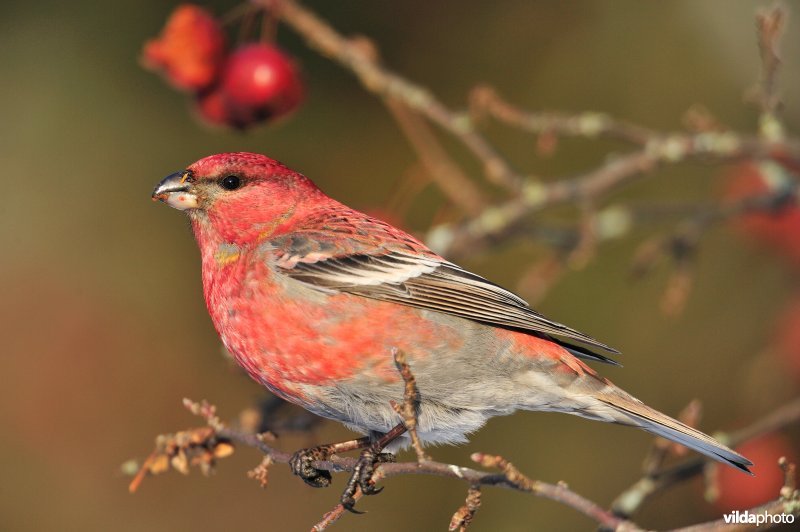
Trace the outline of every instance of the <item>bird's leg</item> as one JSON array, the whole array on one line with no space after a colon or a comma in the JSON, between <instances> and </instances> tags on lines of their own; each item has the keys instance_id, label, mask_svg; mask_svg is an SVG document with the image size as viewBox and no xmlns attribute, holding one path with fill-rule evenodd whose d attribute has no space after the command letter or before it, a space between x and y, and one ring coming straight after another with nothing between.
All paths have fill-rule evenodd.
<instances>
[{"instance_id":1,"label":"bird's leg","mask_svg":"<svg viewBox=\"0 0 800 532\"><path fill-rule=\"evenodd\" d=\"M383 488L376 488L372 479L376 466L382 463L395 462L394 454L381 452L387 445L405 433L407 429L404 423L400 423L376 441L362 451L340 500L343 507L352 513L364 513L354 510L355 500L354 495L358 487L364 495L373 495L379 493Z\"/></svg>"},{"instance_id":2,"label":"bird's leg","mask_svg":"<svg viewBox=\"0 0 800 532\"><path fill-rule=\"evenodd\" d=\"M367 437L357 439L344 442L323 445L300 450L294 453L289 463L293 474L301 477L305 483L313 487L328 487L331 482L332 476L330 471L320 470L313 467L313 462L329 459L333 454L349 451L363 449L372 445L372 439Z\"/></svg>"}]
</instances>

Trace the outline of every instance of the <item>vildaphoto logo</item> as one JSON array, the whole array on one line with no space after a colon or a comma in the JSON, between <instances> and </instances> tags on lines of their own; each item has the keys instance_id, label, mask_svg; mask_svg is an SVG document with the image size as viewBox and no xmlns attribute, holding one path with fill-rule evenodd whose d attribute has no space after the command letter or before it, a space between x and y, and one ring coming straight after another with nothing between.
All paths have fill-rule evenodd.
<instances>
[{"instance_id":1,"label":"vildaphoto logo","mask_svg":"<svg viewBox=\"0 0 800 532\"><path fill-rule=\"evenodd\" d=\"M723 516L723 519L726 524L755 524L758 526L765 524L790 524L795 522L795 516L791 514L780 513L772 514L767 512L759 513L753 513L746 510L744 511L734 511Z\"/></svg>"}]
</instances>

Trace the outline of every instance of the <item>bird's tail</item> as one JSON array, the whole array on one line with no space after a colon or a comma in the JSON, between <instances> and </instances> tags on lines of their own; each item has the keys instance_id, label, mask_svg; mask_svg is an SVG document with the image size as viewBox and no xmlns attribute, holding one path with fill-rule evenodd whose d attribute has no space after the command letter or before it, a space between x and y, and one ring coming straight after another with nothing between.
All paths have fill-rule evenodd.
<instances>
[{"instance_id":1,"label":"bird's tail","mask_svg":"<svg viewBox=\"0 0 800 532\"><path fill-rule=\"evenodd\" d=\"M711 437L647 406L643 403L615 387L610 390L595 394L595 398L606 406L611 408L614 421L621 424L637 427L654 434L683 445L716 460L730 465L750 474L748 467L753 465L751 461L715 440Z\"/></svg>"}]
</instances>

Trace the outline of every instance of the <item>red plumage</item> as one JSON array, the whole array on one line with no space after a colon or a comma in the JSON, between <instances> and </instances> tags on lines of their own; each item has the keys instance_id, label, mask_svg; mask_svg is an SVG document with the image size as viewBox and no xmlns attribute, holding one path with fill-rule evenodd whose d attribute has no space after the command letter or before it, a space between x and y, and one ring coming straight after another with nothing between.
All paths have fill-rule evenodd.
<instances>
[{"instance_id":1,"label":"red plumage","mask_svg":"<svg viewBox=\"0 0 800 532\"><path fill-rule=\"evenodd\" d=\"M399 421L389 402L403 399L403 385L391 355L393 349L404 351L417 380L420 394L419 433L424 442L458 442L491 417L519 409L559 411L637 427L679 442L716 459L746 470L750 462L711 438L648 407L598 375L579 358L609 361L602 353L617 353L611 347L536 313L518 296L441 258L416 239L393 226L349 208L323 194L309 179L260 154L235 153L210 156L163 180L153 196L188 213L201 251L204 294L212 320L227 348L252 377L282 397L364 433L383 434Z\"/></svg>"}]
</instances>

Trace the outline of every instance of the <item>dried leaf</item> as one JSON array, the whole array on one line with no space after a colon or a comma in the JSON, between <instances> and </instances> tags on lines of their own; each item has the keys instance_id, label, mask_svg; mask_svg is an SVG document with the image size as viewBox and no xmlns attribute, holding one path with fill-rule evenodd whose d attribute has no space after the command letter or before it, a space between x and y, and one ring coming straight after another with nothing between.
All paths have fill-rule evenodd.
<instances>
[{"instance_id":1,"label":"dried leaf","mask_svg":"<svg viewBox=\"0 0 800 532\"><path fill-rule=\"evenodd\" d=\"M170 463L168 456L164 454L160 454L154 456L152 461L149 464L148 471L152 474L159 474L164 472L169 469Z\"/></svg>"},{"instance_id":2,"label":"dried leaf","mask_svg":"<svg viewBox=\"0 0 800 532\"><path fill-rule=\"evenodd\" d=\"M227 457L233 454L235 449L231 443L225 442L220 442L214 447L213 456L216 458L222 458Z\"/></svg>"},{"instance_id":3,"label":"dried leaf","mask_svg":"<svg viewBox=\"0 0 800 532\"><path fill-rule=\"evenodd\" d=\"M184 475L188 475L189 471L189 464L186 455L183 451L180 451L170 459L170 465L176 470Z\"/></svg>"}]
</instances>

